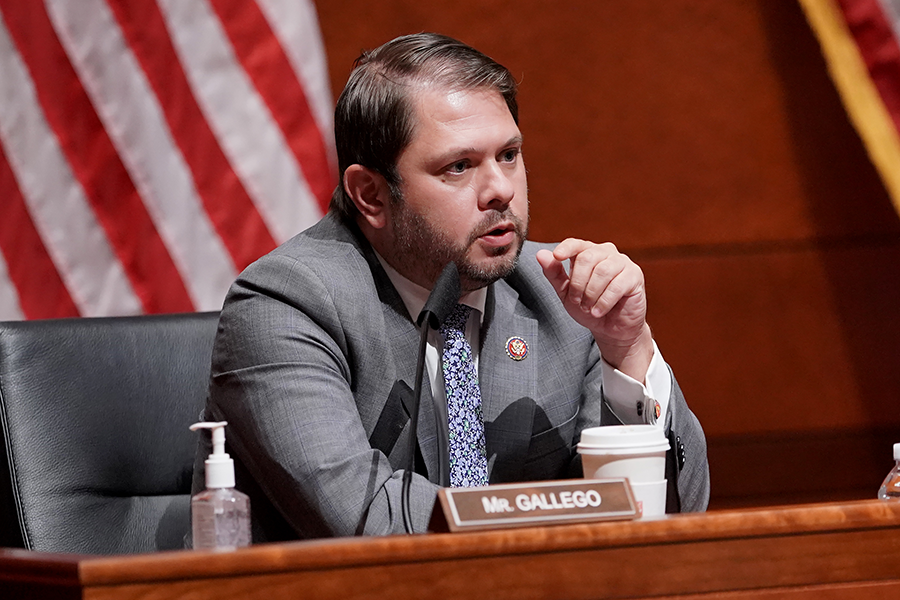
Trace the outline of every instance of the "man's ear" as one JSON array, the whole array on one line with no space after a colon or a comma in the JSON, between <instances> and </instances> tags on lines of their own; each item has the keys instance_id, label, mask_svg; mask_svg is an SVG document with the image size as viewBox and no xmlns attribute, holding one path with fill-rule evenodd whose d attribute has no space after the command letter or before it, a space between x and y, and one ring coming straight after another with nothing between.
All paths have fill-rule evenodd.
<instances>
[{"instance_id":1,"label":"man's ear","mask_svg":"<svg viewBox=\"0 0 900 600\"><path fill-rule=\"evenodd\" d=\"M343 176L343 187L352 200L363 218L373 229L381 229L387 223L390 198L390 192L386 181L382 175L368 168L358 164L353 164L346 169Z\"/></svg>"}]
</instances>

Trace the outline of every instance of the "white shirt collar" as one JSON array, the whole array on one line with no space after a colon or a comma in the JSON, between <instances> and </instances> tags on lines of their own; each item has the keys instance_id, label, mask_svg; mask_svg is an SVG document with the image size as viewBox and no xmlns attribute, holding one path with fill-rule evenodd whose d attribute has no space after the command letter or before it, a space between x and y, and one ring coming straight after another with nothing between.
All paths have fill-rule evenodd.
<instances>
[{"instance_id":1,"label":"white shirt collar","mask_svg":"<svg viewBox=\"0 0 900 600\"><path fill-rule=\"evenodd\" d=\"M375 252L375 254L404 303L413 321L417 319L428 298L430 291L406 278L392 267L386 261L379 253ZM463 295L459 302L478 310L479 323L483 320L487 294L487 287L483 287Z\"/></svg>"}]
</instances>

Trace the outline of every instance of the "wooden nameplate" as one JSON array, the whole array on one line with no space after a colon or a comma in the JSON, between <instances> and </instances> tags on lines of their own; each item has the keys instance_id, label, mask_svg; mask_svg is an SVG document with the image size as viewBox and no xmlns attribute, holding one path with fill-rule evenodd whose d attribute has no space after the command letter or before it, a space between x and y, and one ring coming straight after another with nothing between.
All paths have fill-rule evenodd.
<instances>
[{"instance_id":1,"label":"wooden nameplate","mask_svg":"<svg viewBox=\"0 0 900 600\"><path fill-rule=\"evenodd\" d=\"M615 479L547 481L497 485L469 488L439 488L429 527L432 532L453 532L615 520L632 520L642 516L626 478Z\"/></svg>"}]
</instances>

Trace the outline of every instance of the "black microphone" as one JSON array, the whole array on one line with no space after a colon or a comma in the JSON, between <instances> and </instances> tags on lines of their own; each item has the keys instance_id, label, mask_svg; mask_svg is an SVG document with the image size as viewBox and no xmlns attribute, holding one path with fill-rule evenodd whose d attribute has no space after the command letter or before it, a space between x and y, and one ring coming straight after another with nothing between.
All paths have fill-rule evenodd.
<instances>
[{"instance_id":1,"label":"black microphone","mask_svg":"<svg viewBox=\"0 0 900 600\"><path fill-rule=\"evenodd\" d=\"M439 276L426 302L417 319L417 325L421 326L427 318L430 328L437 330L458 302L461 294L460 280L457 267L454 262L449 262Z\"/></svg>"},{"instance_id":2,"label":"black microphone","mask_svg":"<svg viewBox=\"0 0 900 600\"><path fill-rule=\"evenodd\" d=\"M415 468L415 458L417 442L418 412L421 401L422 384L428 333L430 329L438 330L460 298L461 290L458 270L455 262L449 262L439 276L416 322L421 331L411 415L407 461L407 466L403 476L401 492L401 508L406 532L412 534L413 530L409 502L409 494L412 476Z\"/></svg>"}]
</instances>

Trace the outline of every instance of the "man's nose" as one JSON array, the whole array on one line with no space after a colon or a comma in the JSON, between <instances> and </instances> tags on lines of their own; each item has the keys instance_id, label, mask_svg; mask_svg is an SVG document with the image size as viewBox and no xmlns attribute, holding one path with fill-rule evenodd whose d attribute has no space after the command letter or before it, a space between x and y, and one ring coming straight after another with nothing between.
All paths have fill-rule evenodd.
<instances>
[{"instance_id":1,"label":"man's nose","mask_svg":"<svg viewBox=\"0 0 900 600\"><path fill-rule=\"evenodd\" d=\"M508 169L504 169L497 161L491 161L484 165L482 188L479 199L481 209L503 209L511 202L515 194L515 187L511 178L512 174Z\"/></svg>"}]
</instances>

